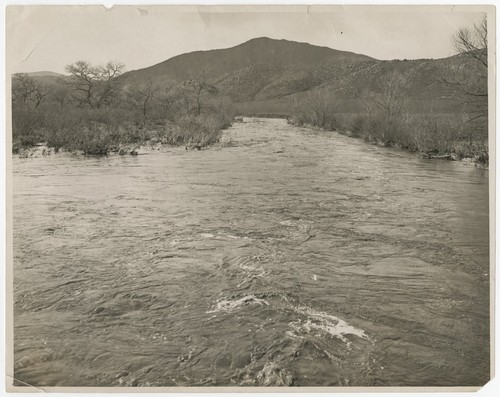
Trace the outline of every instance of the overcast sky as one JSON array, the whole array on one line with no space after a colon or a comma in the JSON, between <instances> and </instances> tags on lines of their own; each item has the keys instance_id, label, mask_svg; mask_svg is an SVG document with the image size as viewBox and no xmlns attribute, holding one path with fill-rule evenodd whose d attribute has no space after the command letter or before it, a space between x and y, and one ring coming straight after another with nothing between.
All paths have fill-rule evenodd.
<instances>
[{"instance_id":1,"label":"overcast sky","mask_svg":"<svg viewBox=\"0 0 500 397\"><path fill-rule=\"evenodd\" d=\"M52 71L64 73L65 65L82 59L100 65L110 60L120 61L130 70L147 67L186 52L232 47L253 38L265 36L272 38L299 41L367 55L379 59L392 59L441 58L455 54L450 38L460 27L470 27L484 15L479 8L443 7L427 8L406 6L388 7L351 6L347 7L304 6L253 8L239 6L222 8L193 6L178 8L157 6L117 7L107 11L102 7L77 6L65 7L10 7L7 11L7 60L12 72Z\"/></svg>"}]
</instances>

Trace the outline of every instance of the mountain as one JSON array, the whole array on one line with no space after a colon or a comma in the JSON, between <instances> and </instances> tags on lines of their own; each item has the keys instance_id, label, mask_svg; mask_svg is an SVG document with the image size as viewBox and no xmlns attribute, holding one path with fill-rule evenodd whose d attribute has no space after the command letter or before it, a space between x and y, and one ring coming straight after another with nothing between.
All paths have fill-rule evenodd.
<instances>
[{"instance_id":1,"label":"mountain","mask_svg":"<svg viewBox=\"0 0 500 397\"><path fill-rule=\"evenodd\" d=\"M243 113L289 113L291 105L305 96L313 94L335 96L338 100L338 112L360 112L363 108L362 96L372 93L380 93L394 73L404 74L407 78L407 95L415 112L423 113L433 111L444 113L458 113L457 88L444 83L441 78L457 60L456 56L437 60L430 59L382 61L360 54L285 40L277 40L263 37L251 40L231 48L193 52L177 56L150 67L128 72L118 78L122 85L132 85L151 80L159 84L175 84L188 79L203 79L209 81L230 97L239 111Z\"/></svg>"},{"instance_id":2,"label":"mountain","mask_svg":"<svg viewBox=\"0 0 500 397\"><path fill-rule=\"evenodd\" d=\"M320 66L335 63L348 64L365 61L374 60L367 56L338 50L285 40L277 40L263 37L251 40L231 48L205 51L198 51L180 55L153 66L146 68L128 72L121 76L121 80L127 83L135 83L149 79L157 80L180 81L191 78L198 78L202 75L208 75L211 79L239 72L261 70L268 75L285 70L289 71L298 70L312 70Z\"/></svg>"}]
</instances>

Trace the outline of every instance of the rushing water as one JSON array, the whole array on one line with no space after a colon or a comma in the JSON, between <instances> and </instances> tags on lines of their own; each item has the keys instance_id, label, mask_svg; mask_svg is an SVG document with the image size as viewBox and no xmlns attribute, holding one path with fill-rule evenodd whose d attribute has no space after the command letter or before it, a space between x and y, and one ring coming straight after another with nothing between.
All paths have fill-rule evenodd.
<instances>
[{"instance_id":1,"label":"rushing water","mask_svg":"<svg viewBox=\"0 0 500 397\"><path fill-rule=\"evenodd\" d=\"M221 146L199 151L176 149L130 157L89 158L66 155L14 160L14 296L15 378L37 386L167 386L286 385L309 386L483 385L489 377L488 171L452 162L426 160L395 150L380 148L344 136L294 127L281 120L247 119L226 131Z\"/></svg>"}]
</instances>

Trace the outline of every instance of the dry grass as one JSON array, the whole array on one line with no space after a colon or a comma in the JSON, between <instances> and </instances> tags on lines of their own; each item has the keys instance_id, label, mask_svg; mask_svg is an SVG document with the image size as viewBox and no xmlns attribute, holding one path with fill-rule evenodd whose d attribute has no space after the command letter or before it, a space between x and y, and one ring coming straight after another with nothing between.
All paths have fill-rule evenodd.
<instances>
[{"instance_id":1,"label":"dry grass","mask_svg":"<svg viewBox=\"0 0 500 397\"><path fill-rule=\"evenodd\" d=\"M171 121L166 118L157 118L146 122L138 121L135 113L121 107L98 109L88 109L69 106L61 108L49 104L36 109L26 105L16 104L13 108L13 152L43 143L57 150L79 151L87 155L104 155L116 150L123 144L144 144L151 142L172 145L194 145L202 147L216 143L220 138L222 129L227 128L232 120L232 114L221 107L208 109L199 115L181 113Z\"/></svg>"}]
</instances>

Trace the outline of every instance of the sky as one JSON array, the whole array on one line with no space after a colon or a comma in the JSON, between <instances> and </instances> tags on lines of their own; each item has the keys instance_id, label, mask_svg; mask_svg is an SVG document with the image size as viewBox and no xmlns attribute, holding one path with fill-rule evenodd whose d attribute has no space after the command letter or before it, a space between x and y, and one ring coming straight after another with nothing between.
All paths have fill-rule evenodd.
<instances>
[{"instance_id":1,"label":"sky","mask_svg":"<svg viewBox=\"0 0 500 397\"><path fill-rule=\"evenodd\" d=\"M96 65L113 60L125 64L126 71L148 67L180 54L193 51L232 47L256 37L265 37L303 42L367 55L381 60L388 59L440 58L454 55L451 37L461 27L470 27L484 15L484 8L443 6L425 7L401 6L265 6L261 7L229 6L115 6L110 11L100 6L13 6L7 8L7 57L8 73L50 71L63 73L66 65L82 59Z\"/></svg>"}]
</instances>

